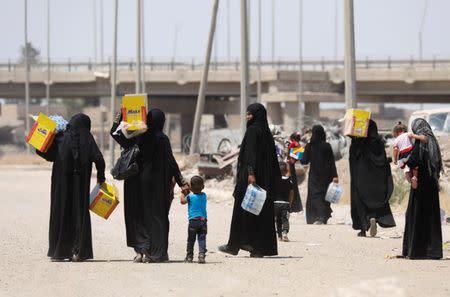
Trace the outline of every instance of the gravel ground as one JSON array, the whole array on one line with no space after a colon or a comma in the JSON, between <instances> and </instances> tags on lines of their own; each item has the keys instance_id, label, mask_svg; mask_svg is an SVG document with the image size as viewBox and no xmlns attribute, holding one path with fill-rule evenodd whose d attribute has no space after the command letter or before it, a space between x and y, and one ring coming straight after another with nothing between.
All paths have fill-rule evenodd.
<instances>
[{"instance_id":1,"label":"gravel ground","mask_svg":"<svg viewBox=\"0 0 450 297\"><path fill-rule=\"evenodd\" d=\"M165 296L338 296L450 296L450 261L411 261L400 259L387 259L387 255L400 254L402 241L403 213L396 213L398 227L386 230L379 229L379 236L375 238L358 238L349 225L349 205L334 206L334 216L328 226L306 226L303 213L291 215L290 243L279 243L279 256L261 259L250 259L244 251L236 257L229 257L217 252L217 246L227 241L233 201L222 198L228 188L223 190L219 199L212 197L208 206L209 218L207 265L183 263L187 233L187 209L175 200L171 214L171 226L169 254L171 262L162 264L135 264L131 262L133 251L126 247L122 203L107 221L92 214L94 253L95 260L83 263L51 263L46 256L49 209L50 170L39 167L20 167L0 166L1 205L0 214L0 229L2 236L0 243L0 296ZM450 226L443 226L444 240L450 240ZM446 258L450 258L450 252L445 251Z\"/></svg>"}]
</instances>

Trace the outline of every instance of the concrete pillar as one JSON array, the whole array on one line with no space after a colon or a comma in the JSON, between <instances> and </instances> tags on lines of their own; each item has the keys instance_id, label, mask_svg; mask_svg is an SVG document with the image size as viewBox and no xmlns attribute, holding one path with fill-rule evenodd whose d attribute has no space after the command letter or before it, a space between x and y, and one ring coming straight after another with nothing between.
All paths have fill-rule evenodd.
<instances>
[{"instance_id":1,"label":"concrete pillar","mask_svg":"<svg viewBox=\"0 0 450 297\"><path fill-rule=\"evenodd\" d=\"M305 102L305 115L306 117L311 119L318 120L320 117L320 103L318 102Z\"/></svg>"},{"instance_id":2,"label":"concrete pillar","mask_svg":"<svg viewBox=\"0 0 450 297\"><path fill-rule=\"evenodd\" d=\"M279 125L283 124L283 112L280 103L267 103L267 109L268 119L271 124Z\"/></svg>"},{"instance_id":3,"label":"concrete pillar","mask_svg":"<svg viewBox=\"0 0 450 297\"><path fill-rule=\"evenodd\" d=\"M181 144L182 152L187 153L189 153L189 147L185 147L188 146L190 145L190 136L188 140L187 136L189 135L192 136L192 131L194 120L194 114L181 114L180 124L181 126Z\"/></svg>"},{"instance_id":4,"label":"concrete pillar","mask_svg":"<svg viewBox=\"0 0 450 297\"><path fill-rule=\"evenodd\" d=\"M288 134L292 133L292 132L296 131L298 118L298 103L296 102L286 102L285 104L283 121L284 129Z\"/></svg>"}]
</instances>

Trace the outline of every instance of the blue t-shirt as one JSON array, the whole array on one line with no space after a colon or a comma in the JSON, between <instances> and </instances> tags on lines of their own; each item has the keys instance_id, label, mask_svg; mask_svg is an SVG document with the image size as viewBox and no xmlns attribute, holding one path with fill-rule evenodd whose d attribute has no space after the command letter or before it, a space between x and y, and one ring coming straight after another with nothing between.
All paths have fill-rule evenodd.
<instances>
[{"instance_id":1,"label":"blue t-shirt","mask_svg":"<svg viewBox=\"0 0 450 297\"><path fill-rule=\"evenodd\" d=\"M199 194L190 193L186 198L186 199L188 203L188 216L189 220L197 218L202 218L206 219L207 217L206 205L207 203L207 195L203 192Z\"/></svg>"}]
</instances>

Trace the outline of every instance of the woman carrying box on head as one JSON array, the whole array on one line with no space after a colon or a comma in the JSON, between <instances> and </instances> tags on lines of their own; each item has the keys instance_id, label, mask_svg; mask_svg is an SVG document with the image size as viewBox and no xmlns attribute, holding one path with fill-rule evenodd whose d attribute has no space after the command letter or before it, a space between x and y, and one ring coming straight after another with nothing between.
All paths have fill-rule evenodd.
<instances>
[{"instance_id":1,"label":"woman carrying box on head","mask_svg":"<svg viewBox=\"0 0 450 297\"><path fill-rule=\"evenodd\" d=\"M168 261L168 253L169 213L170 203L173 198L172 189L172 180L173 176L186 195L189 191L189 186L182 176L173 155L169 139L163 132L165 117L164 113L158 109L152 109L147 115L148 131L134 138L127 139L121 131L115 132L121 121L121 113L118 114L111 130L111 136L125 149L137 144L140 152L138 159L139 171L138 175L129 178L124 181L124 204L127 245L135 249L136 255L133 262L163 262Z\"/></svg>"},{"instance_id":2,"label":"woman carrying box on head","mask_svg":"<svg viewBox=\"0 0 450 297\"><path fill-rule=\"evenodd\" d=\"M333 152L330 144L326 142L326 134L323 127L320 125L315 125L312 129L312 136L310 141L306 146L303 156L300 162L304 165L310 164L308 183L308 192L306 204L306 218L307 224L327 224L328 219L331 217L332 210L329 202L325 200L328 187L331 182L338 182L338 177Z\"/></svg>"},{"instance_id":3,"label":"woman carrying box on head","mask_svg":"<svg viewBox=\"0 0 450 297\"><path fill-rule=\"evenodd\" d=\"M49 233L49 245L48 256L54 261L62 261L68 259L75 261L81 261L93 258L89 206L90 184L92 168L92 163L95 163L97 170L97 182L102 184L105 180L105 163L102 155L90 131L91 125L90 117L83 114L77 114L71 118L67 130L63 133L59 133L48 151L44 153L37 151L38 155L53 163L51 183L51 203Z\"/></svg>"},{"instance_id":4,"label":"woman carrying box on head","mask_svg":"<svg viewBox=\"0 0 450 297\"><path fill-rule=\"evenodd\" d=\"M361 231L357 235L365 238L367 230L370 230L370 234L373 238L377 232L377 224L385 228L393 227L396 225L389 205L389 200L393 191L393 180L390 165L387 158L384 143L379 135L376 123L371 119L368 128L368 133L367 137L352 137L349 155L351 183L351 215L353 223L353 229Z\"/></svg>"}]
</instances>

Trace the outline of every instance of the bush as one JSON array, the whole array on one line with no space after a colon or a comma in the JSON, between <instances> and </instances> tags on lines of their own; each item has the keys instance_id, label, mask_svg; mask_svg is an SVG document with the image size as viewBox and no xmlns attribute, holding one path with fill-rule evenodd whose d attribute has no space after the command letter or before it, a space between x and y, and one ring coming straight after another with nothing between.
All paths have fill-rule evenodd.
<instances>
[{"instance_id":1,"label":"bush","mask_svg":"<svg viewBox=\"0 0 450 297\"><path fill-rule=\"evenodd\" d=\"M395 204L402 204L403 202L408 200L410 191L410 185L406 180L404 176L404 172L401 170L393 170L392 174L393 176L394 185L394 189L392 195L390 199L390 203Z\"/></svg>"}]
</instances>

